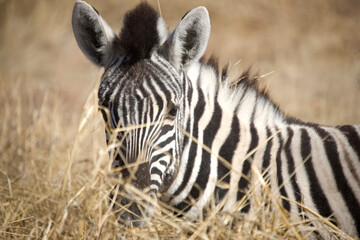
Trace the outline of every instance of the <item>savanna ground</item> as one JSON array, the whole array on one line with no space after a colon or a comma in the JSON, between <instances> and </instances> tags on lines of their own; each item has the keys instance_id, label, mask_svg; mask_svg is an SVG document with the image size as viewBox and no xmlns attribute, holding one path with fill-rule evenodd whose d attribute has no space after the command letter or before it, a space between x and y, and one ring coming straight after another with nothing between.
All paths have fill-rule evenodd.
<instances>
[{"instance_id":1,"label":"savanna ground","mask_svg":"<svg viewBox=\"0 0 360 240\"><path fill-rule=\"evenodd\" d=\"M131 229L118 225L108 205L108 193L116 181L112 176L103 133L103 124L96 106L96 92L102 70L95 67L83 56L76 44L71 27L71 15L74 1L16 0L0 0L0 198L0 239L79 239L148 238L162 239L181 238L210 238L217 239L248 238L267 239L304 238L300 230L307 226L300 223L289 223L283 214L278 218L265 208L258 213L259 218L251 221L240 221L236 215L230 216L234 223L225 225L215 217L201 223L190 223L163 213L157 213L152 226L140 229ZM161 12L171 31L185 12L199 5L208 7L212 22L212 32L207 54L215 53L223 63L230 62L235 70L250 67L264 76L262 80L272 98L288 114L303 120L332 125L360 122L360 2L355 0L343 1L330 0L302 1L234 1L162 1L148 0L157 9L160 2ZM120 30L123 13L141 1L108 0L104 1L90 1L116 31Z\"/></svg>"}]
</instances>

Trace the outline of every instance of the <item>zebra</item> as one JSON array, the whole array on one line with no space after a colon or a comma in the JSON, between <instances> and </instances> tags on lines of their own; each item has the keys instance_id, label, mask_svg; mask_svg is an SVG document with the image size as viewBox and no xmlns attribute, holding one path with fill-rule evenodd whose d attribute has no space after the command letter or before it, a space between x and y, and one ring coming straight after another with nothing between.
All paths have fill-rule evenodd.
<instances>
[{"instance_id":1,"label":"zebra","mask_svg":"<svg viewBox=\"0 0 360 240\"><path fill-rule=\"evenodd\" d=\"M169 33L164 19L148 4L143 2L124 15L122 31L117 35L92 6L83 1L78 0L75 4L72 17L74 35L81 50L91 62L104 69L98 92L99 107L105 122L107 143L113 147L110 154L113 159L113 167L120 170L119 174L123 181L144 192L151 199L144 210L127 195L119 201L122 206L129 204L130 211L121 211L120 216L124 223L142 227L145 217L150 218L155 212L157 202L165 202L177 209L180 215L193 220L202 215L207 205L212 201L221 206L222 211L233 211L238 202L246 200L244 205L239 211L247 215L254 209L251 199L246 199L250 184L259 178L255 170L267 179L273 192L290 215L299 216L302 211L300 203L322 216L331 219L345 232L352 236L360 236L360 125L347 125L333 127L304 122L286 115L280 109L258 85L257 79L246 70L234 84L228 75L228 67L220 68L215 58L211 57L206 61L203 56L210 36L210 18L206 7L196 7L184 15L173 32Z\"/></svg>"}]
</instances>

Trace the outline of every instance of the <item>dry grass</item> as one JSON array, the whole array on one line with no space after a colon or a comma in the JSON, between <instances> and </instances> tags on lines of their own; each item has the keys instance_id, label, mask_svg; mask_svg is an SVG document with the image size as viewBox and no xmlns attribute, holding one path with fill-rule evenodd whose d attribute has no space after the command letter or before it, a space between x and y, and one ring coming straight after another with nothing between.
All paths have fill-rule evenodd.
<instances>
[{"instance_id":1,"label":"dry grass","mask_svg":"<svg viewBox=\"0 0 360 240\"><path fill-rule=\"evenodd\" d=\"M258 183L265 190L257 202L259 206L254 218L245 220L237 214L227 215L212 210L204 221L192 222L176 218L165 210L157 211L152 225L141 229L128 228L117 224L109 205L108 193L115 184L104 140L104 127L96 106L96 91L101 72L90 64L80 52L73 37L70 23L73 1L16 0L12 1L0 0L0 197L0 238L5 239L73 239L151 238L158 239L185 238L199 238L222 239L247 238L265 239L304 238L311 229L305 222L290 222L282 208L275 204L271 212L267 203L274 200L266 184ZM213 51L219 55L223 62L228 59L235 63L242 57L241 67L253 64L264 73L276 71L265 79L270 93L285 111L299 118L329 124L359 123L360 115L360 33L358 29L360 4L356 1L315 1L311 3L279 1L275 3L260 1L229 1L186 1L170 2L160 1L163 15L172 28L187 10L198 5L207 5L212 18L213 30L208 52ZM137 3L111 0L104 2L91 1L115 29L120 29L122 14ZM317 218L329 232L343 233L333 228L325 219ZM156 7L156 1L150 1Z\"/></svg>"}]
</instances>

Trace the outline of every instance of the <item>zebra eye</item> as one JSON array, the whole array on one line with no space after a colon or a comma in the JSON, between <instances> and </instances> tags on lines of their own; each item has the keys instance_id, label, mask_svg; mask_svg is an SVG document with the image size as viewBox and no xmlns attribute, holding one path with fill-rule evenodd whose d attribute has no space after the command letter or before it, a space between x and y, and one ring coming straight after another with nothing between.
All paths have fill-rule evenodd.
<instances>
[{"instance_id":1,"label":"zebra eye","mask_svg":"<svg viewBox=\"0 0 360 240\"><path fill-rule=\"evenodd\" d=\"M169 114L170 115L175 116L177 111L176 107L174 106L170 109Z\"/></svg>"},{"instance_id":2,"label":"zebra eye","mask_svg":"<svg viewBox=\"0 0 360 240\"><path fill-rule=\"evenodd\" d=\"M177 106L173 104L171 104L168 109L169 109L168 115L171 116L175 117L177 112Z\"/></svg>"}]
</instances>

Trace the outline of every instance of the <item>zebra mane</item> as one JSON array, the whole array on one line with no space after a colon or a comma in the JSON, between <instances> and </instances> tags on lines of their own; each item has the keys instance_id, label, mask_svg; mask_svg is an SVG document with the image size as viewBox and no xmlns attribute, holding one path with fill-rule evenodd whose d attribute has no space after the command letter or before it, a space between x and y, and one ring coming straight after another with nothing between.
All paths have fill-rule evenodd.
<instances>
[{"instance_id":1,"label":"zebra mane","mask_svg":"<svg viewBox=\"0 0 360 240\"><path fill-rule=\"evenodd\" d=\"M265 97L270 100L268 93L266 88L260 86L260 82L261 76L260 78L257 74L253 74L252 71L251 67L249 67L243 71L234 81L229 82L229 87L235 89L240 85L244 85L257 91L257 92ZM229 70L229 66L227 63L221 70L221 75L219 75L220 71L219 61L217 57L214 55L210 55L210 57L206 59L204 56L200 59L200 63L204 65L206 65L212 68L219 77L221 81L228 81L229 73L228 75Z\"/></svg>"},{"instance_id":2,"label":"zebra mane","mask_svg":"<svg viewBox=\"0 0 360 240\"><path fill-rule=\"evenodd\" d=\"M200 60L200 64L207 67L208 71L212 71L217 77L219 83L223 83L221 84L214 83L217 93L223 86L231 91L224 91L227 93L226 96L232 99L236 102L238 106L244 103L245 96L255 96L259 107L267 110L254 113L256 115L248 116L252 122L254 118L261 119L264 115L258 113L263 113L268 112L269 114L274 113L274 119L282 119L288 122L297 122L296 118L294 118L287 116L281 111L279 107L269 96L266 87L260 85L261 76L257 74L252 73L251 67L244 70L241 74L234 78L229 76L230 68L228 63L224 67L220 68L218 58L212 54L209 58L202 57ZM267 121L265 117L263 120Z\"/></svg>"},{"instance_id":3,"label":"zebra mane","mask_svg":"<svg viewBox=\"0 0 360 240\"><path fill-rule=\"evenodd\" d=\"M276 107L278 107L270 98L266 87L261 86L260 82L261 78L258 74L254 74L251 67L249 67L243 71L240 75L233 80L229 82L229 64L227 64L221 68L220 67L218 58L214 55L210 55L210 57L206 59L204 56L199 60L202 65L206 65L212 68L221 81L228 81L228 84L231 89L238 89L239 86L245 87L247 89L252 89L256 91L260 95L272 102ZM221 76L220 73L220 68L221 70Z\"/></svg>"},{"instance_id":4,"label":"zebra mane","mask_svg":"<svg viewBox=\"0 0 360 240\"><path fill-rule=\"evenodd\" d=\"M123 26L119 35L121 49L126 56L132 58L133 61L139 60L141 59L150 58L152 52L164 42L164 40L167 36L167 31L166 26L163 20L156 11L146 2L142 2L133 9L125 14L123 22Z\"/></svg>"}]
</instances>

